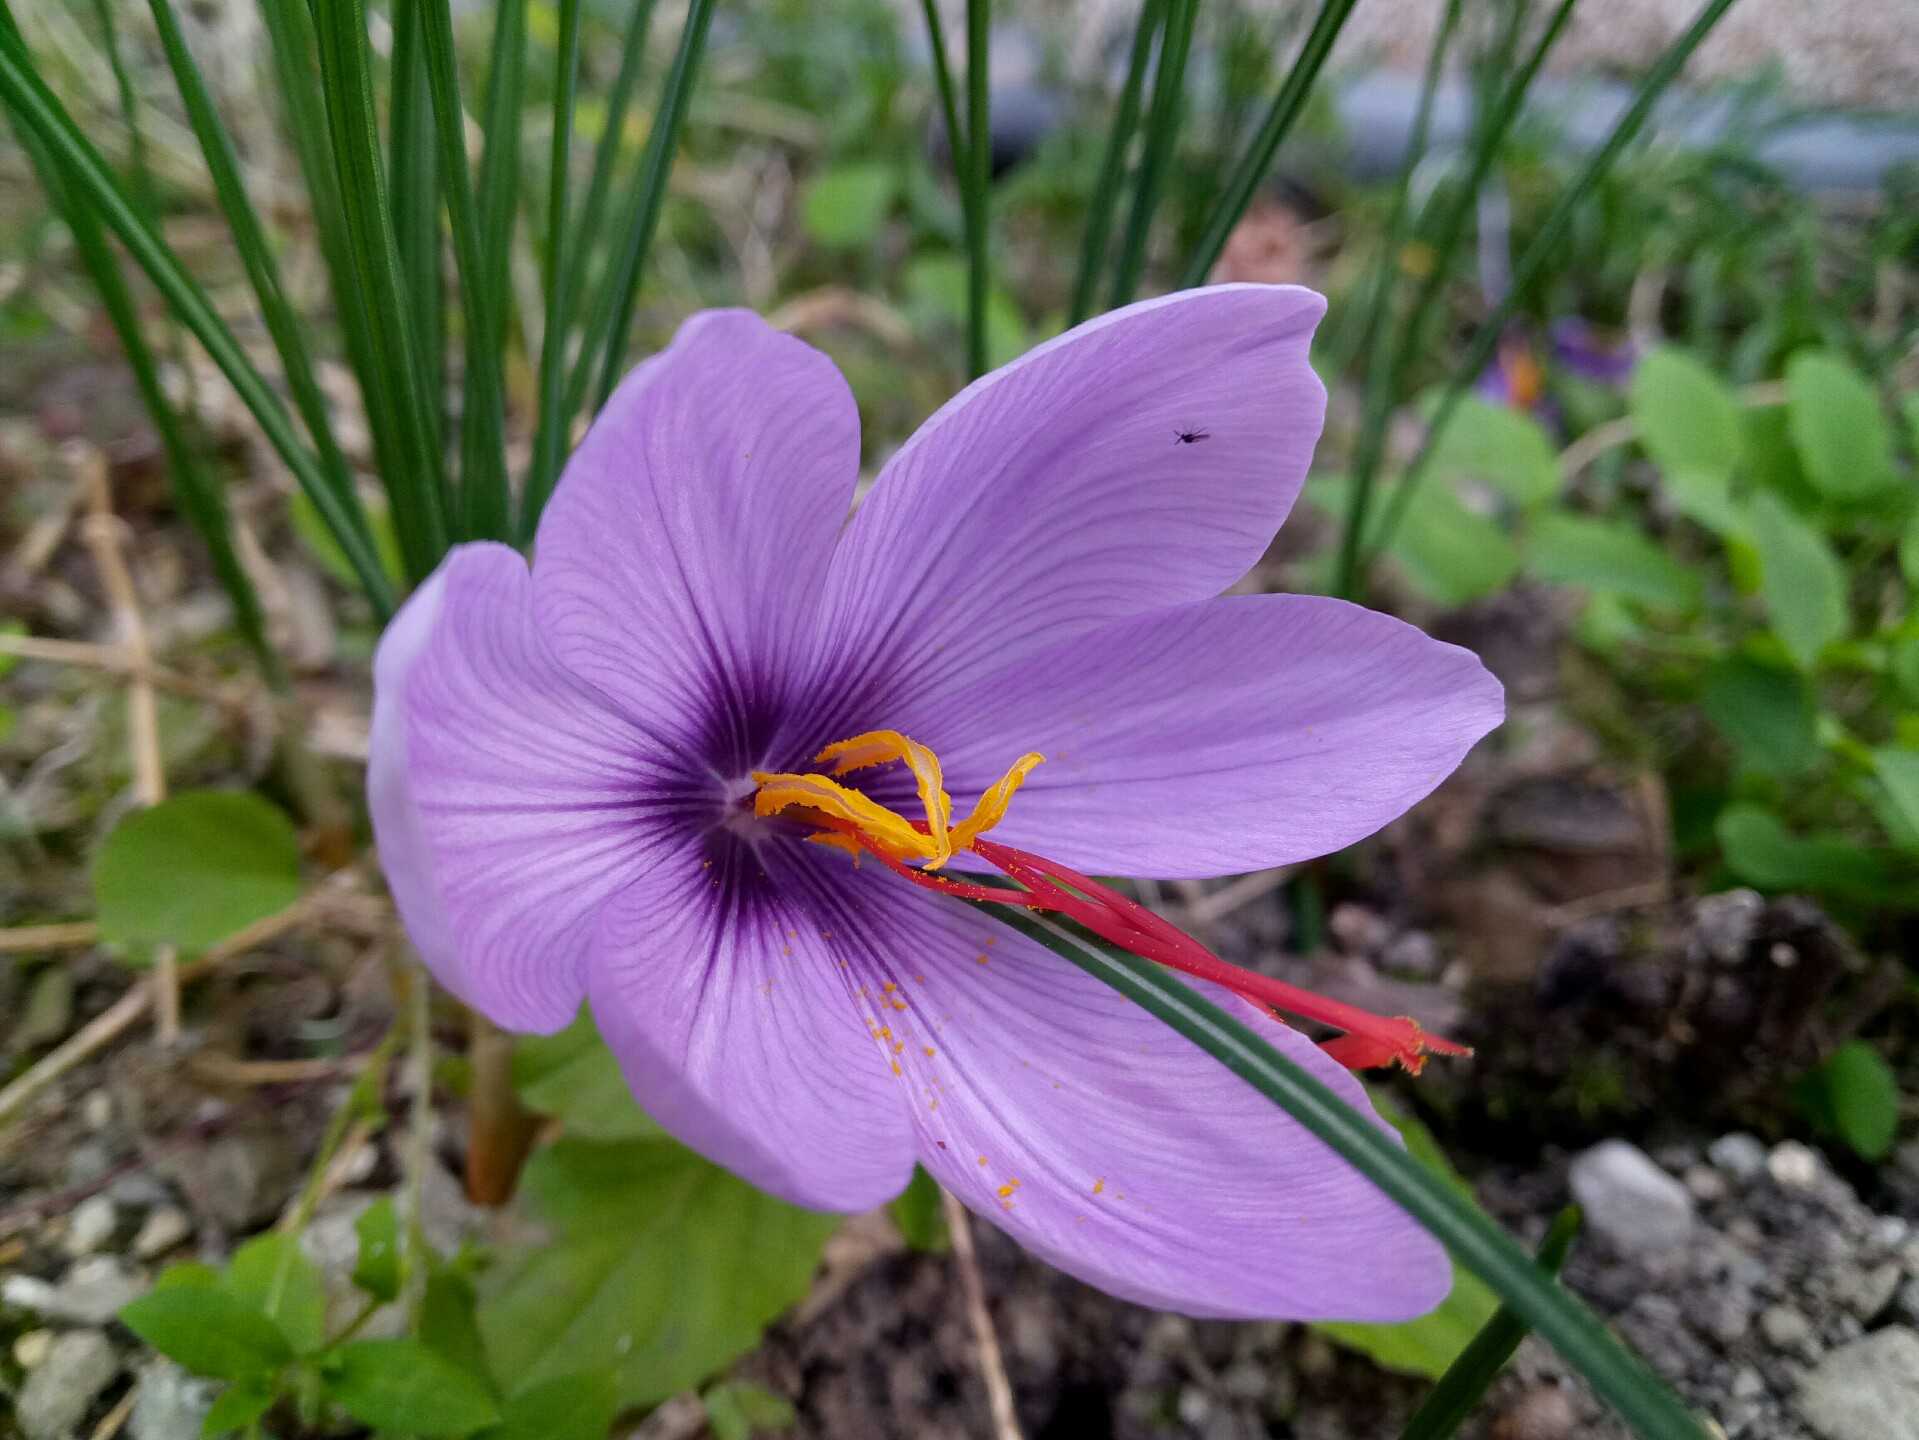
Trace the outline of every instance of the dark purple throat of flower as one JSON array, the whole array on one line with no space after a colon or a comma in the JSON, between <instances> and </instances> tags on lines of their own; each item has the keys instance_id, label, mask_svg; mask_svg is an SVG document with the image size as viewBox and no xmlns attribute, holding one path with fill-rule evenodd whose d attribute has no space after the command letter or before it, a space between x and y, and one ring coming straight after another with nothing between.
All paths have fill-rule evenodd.
<instances>
[{"instance_id":1,"label":"dark purple throat of flower","mask_svg":"<svg viewBox=\"0 0 1919 1440\"><path fill-rule=\"evenodd\" d=\"M914 884L955 898L1063 914L1120 949L1228 989L1278 1020L1289 1015L1329 1025L1344 1032L1321 1046L1335 1061L1354 1070L1397 1064L1418 1074L1428 1054L1466 1055L1468 1048L1426 1032L1411 1017L1383 1017L1226 962L1149 908L1055 861L984 838L1002 820L1026 777L1045 757L1029 751L980 797L969 816L955 824L939 761L933 751L895 730L877 730L827 745L814 759L831 773L755 772L754 810L760 817L783 814L815 828L809 839L860 856L868 853ZM913 775L925 818L910 819L836 779L857 770L890 763L904 764ZM1013 890L952 879L938 872L958 853L972 853L1004 873L1021 888Z\"/></svg>"}]
</instances>

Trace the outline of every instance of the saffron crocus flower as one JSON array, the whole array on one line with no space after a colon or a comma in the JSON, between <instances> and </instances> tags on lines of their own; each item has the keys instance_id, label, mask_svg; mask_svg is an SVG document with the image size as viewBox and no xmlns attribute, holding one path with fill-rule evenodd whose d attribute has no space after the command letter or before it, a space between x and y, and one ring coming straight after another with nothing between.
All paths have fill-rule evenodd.
<instances>
[{"instance_id":1,"label":"saffron crocus flower","mask_svg":"<svg viewBox=\"0 0 1919 1440\"><path fill-rule=\"evenodd\" d=\"M1200 1315L1392 1320L1430 1309L1450 1282L1443 1251L1354 1170L1196 1046L986 912L963 873L996 866L1024 885L1025 903L1075 914L1143 954L1185 969L1357 1108L1367 1099L1340 1061L1418 1060L1423 1038L1409 1022L1313 1010L1349 1030L1335 1055L1272 1015L1289 998L1128 907L1081 872L1199 878L1300 861L1361 839L1429 792L1502 714L1499 687L1472 656L1390 618L1330 598L1219 594L1258 561L1300 489L1325 405L1306 353L1324 301L1307 290L1219 286L1135 305L1079 327L965 389L895 454L849 523L860 449L855 403L830 361L744 312L702 314L622 384L570 462L539 527L533 563L497 544L459 546L393 622L377 655L370 795L381 855L402 916L424 960L451 991L509 1030L553 1032L586 1001L643 1109L675 1136L764 1189L809 1208L860 1211L898 1193L917 1159L971 1208L1053 1263L1123 1298Z\"/></svg>"}]
</instances>

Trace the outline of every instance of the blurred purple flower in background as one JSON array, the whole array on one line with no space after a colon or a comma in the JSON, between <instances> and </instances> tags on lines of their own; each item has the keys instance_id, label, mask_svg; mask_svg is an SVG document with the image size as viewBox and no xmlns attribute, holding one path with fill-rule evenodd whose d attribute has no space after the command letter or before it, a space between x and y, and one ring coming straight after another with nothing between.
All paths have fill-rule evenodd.
<instances>
[{"instance_id":1,"label":"blurred purple flower in background","mask_svg":"<svg viewBox=\"0 0 1919 1440\"><path fill-rule=\"evenodd\" d=\"M1124 1298L1199 1315L1390 1320L1421 1313L1444 1297L1451 1270L1438 1244L1343 1161L1196 1046L972 903L927 891L905 862L978 868L981 830L1093 873L1207 877L1302 861L1358 841L1426 795L1502 715L1501 689L1473 656L1391 618L1328 598L1219 595L1258 561L1299 492L1323 418L1324 396L1306 355L1325 302L1305 289L1243 285L1181 293L1100 317L975 383L944 407L894 456L849 524L860 446L854 399L827 358L744 312L705 313L623 383L575 455L540 525L535 564L496 544L460 546L395 619L377 655L371 799L382 859L412 939L447 988L509 1030L553 1032L587 1001L642 1107L668 1131L759 1186L806 1207L864 1210L899 1192L917 1159L966 1204L1060 1267ZM1204 986L1357 1108L1365 1092L1324 1050L1226 991ZM860 791L826 776L821 750L852 739L855 764L909 756L914 770L862 771ZM828 844L844 832L889 863L860 865ZM979 812L951 828L947 789ZM815 788L818 813L773 794Z\"/></svg>"}]
</instances>

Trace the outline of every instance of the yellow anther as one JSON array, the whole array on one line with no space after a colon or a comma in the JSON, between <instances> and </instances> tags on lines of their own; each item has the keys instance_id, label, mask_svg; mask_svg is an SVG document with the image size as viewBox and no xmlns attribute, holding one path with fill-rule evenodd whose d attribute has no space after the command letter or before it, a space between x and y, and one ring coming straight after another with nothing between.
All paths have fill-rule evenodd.
<instances>
[{"instance_id":1,"label":"yellow anther","mask_svg":"<svg viewBox=\"0 0 1919 1440\"><path fill-rule=\"evenodd\" d=\"M896 730L877 730L827 745L815 758L816 762L834 761L833 777L896 760L912 770L925 816L923 828L867 796L826 775L814 773L752 772L758 787L754 800L755 814L769 816L794 808L811 810L856 830L861 839L831 827L810 838L858 854L863 840L899 861L918 861L926 871L940 870L955 853L971 850L978 837L1001 822L1026 777L1045 757L1029 751L980 797L971 814L957 826L952 825L952 801L943 787L943 774L936 754Z\"/></svg>"}]
</instances>

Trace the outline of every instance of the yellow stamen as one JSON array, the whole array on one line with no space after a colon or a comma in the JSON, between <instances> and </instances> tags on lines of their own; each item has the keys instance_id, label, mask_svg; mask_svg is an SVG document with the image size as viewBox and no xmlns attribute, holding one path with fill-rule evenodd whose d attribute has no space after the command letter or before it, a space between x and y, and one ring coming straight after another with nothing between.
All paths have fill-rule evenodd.
<instances>
[{"instance_id":1,"label":"yellow stamen","mask_svg":"<svg viewBox=\"0 0 1919 1440\"><path fill-rule=\"evenodd\" d=\"M1043 755L1028 752L980 797L971 814L957 826L952 825L952 801L943 787L943 773L935 753L896 730L876 730L830 744L814 756L816 763L834 762L833 776L893 761L904 763L913 773L925 818L924 829L866 795L820 773L752 772L758 788L754 798L755 814L768 817L792 808L809 809L851 826L879 849L901 861L921 861L925 870L939 870L954 854L970 850L978 837L999 824L1028 774L1043 761ZM859 842L845 833L827 828L811 838L858 854Z\"/></svg>"}]
</instances>

